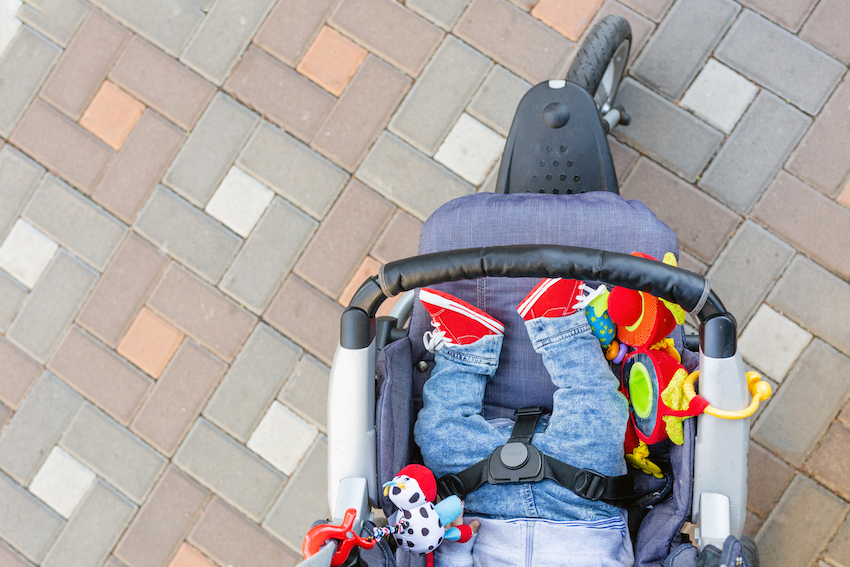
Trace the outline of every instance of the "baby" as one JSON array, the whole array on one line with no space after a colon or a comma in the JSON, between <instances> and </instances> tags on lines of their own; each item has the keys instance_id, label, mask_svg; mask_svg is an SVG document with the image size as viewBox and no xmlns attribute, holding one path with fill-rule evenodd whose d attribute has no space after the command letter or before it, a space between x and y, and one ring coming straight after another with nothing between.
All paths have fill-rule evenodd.
<instances>
[{"instance_id":1,"label":"baby","mask_svg":"<svg viewBox=\"0 0 850 567\"><path fill-rule=\"evenodd\" d=\"M627 403L585 316L584 308L596 296L577 280L543 279L517 307L532 342L557 388L550 418L540 420L531 443L545 454L576 467L589 469L610 477L626 474L623 446L628 416ZM465 497L465 513L478 533L466 544L446 542L435 550L437 566L497 566L501 565L630 567L635 561L622 509L603 502L584 499L553 481L545 480L537 483L508 485L485 484ZM425 333L425 346L435 354L436 366L424 386L423 405L414 427L414 439L421 449L424 463L437 477L462 471L486 458L509 439L513 423L508 420L486 421L480 414L486 385L497 369L505 326L488 314L449 294L427 288L420 290L420 299L433 320L434 331Z\"/></svg>"}]
</instances>

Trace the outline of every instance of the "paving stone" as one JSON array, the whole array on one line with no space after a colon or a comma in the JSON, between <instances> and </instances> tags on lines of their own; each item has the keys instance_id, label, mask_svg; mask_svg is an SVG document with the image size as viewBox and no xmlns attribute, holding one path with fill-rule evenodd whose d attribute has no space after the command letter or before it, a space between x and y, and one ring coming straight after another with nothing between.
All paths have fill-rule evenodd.
<instances>
[{"instance_id":1,"label":"paving stone","mask_svg":"<svg viewBox=\"0 0 850 567\"><path fill-rule=\"evenodd\" d=\"M415 256L418 250L419 235L422 223L403 211L397 210L376 242L370 253L374 258L383 263L388 263L392 261Z\"/></svg>"},{"instance_id":2,"label":"paving stone","mask_svg":"<svg viewBox=\"0 0 850 567\"><path fill-rule=\"evenodd\" d=\"M13 226L0 246L0 267L11 275L26 287L30 289L34 287L54 256L58 247L54 241L23 219L18 219Z\"/></svg>"},{"instance_id":3,"label":"paving stone","mask_svg":"<svg viewBox=\"0 0 850 567\"><path fill-rule=\"evenodd\" d=\"M110 163L92 195L93 199L126 223L132 223L136 215L153 190L171 161L186 138L185 134L153 111L148 110L143 115L119 152Z\"/></svg>"},{"instance_id":4,"label":"paving stone","mask_svg":"<svg viewBox=\"0 0 850 567\"><path fill-rule=\"evenodd\" d=\"M0 541L0 564L4 567L33 567L33 564L28 561L14 550L2 541Z\"/></svg>"},{"instance_id":5,"label":"paving stone","mask_svg":"<svg viewBox=\"0 0 850 567\"><path fill-rule=\"evenodd\" d=\"M8 421L10 420L13 414L12 410L8 408L0 402L0 434L3 430Z\"/></svg>"},{"instance_id":6,"label":"paving stone","mask_svg":"<svg viewBox=\"0 0 850 567\"><path fill-rule=\"evenodd\" d=\"M749 511L747 511L745 517L745 522L743 532L743 534L750 536L752 538L756 537L764 522L757 516Z\"/></svg>"},{"instance_id":7,"label":"paving stone","mask_svg":"<svg viewBox=\"0 0 850 567\"><path fill-rule=\"evenodd\" d=\"M603 0L580 0L576 2L572 2L568 5L556 0L539 0L532 9L531 14L574 42L580 38L601 6Z\"/></svg>"},{"instance_id":8,"label":"paving stone","mask_svg":"<svg viewBox=\"0 0 850 567\"><path fill-rule=\"evenodd\" d=\"M6 336L40 363L46 361L68 325L73 319L97 279L97 274L63 250L59 250L38 284L34 289L10 328Z\"/></svg>"},{"instance_id":9,"label":"paving stone","mask_svg":"<svg viewBox=\"0 0 850 567\"><path fill-rule=\"evenodd\" d=\"M409 9L436 24L445 30L451 31L460 16L468 4L470 0L408 0L405 4Z\"/></svg>"},{"instance_id":10,"label":"paving stone","mask_svg":"<svg viewBox=\"0 0 850 567\"><path fill-rule=\"evenodd\" d=\"M190 130L198 119L215 92L215 87L143 40L137 37L131 40L109 74L109 78L118 84L146 104L164 115L186 130Z\"/></svg>"},{"instance_id":11,"label":"paving stone","mask_svg":"<svg viewBox=\"0 0 850 567\"><path fill-rule=\"evenodd\" d=\"M826 553L826 557L841 567L847 567L847 558L850 558L850 521L845 521L838 533L830 544Z\"/></svg>"},{"instance_id":12,"label":"paving stone","mask_svg":"<svg viewBox=\"0 0 850 567\"><path fill-rule=\"evenodd\" d=\"M693 111L696 115L727 134L731 132L758 92L758 88L745 78L714 59L710 59L694 81L681 101L681 106Z\"/></svg>"},{"instance_id":13,"label":"paving stone","mask_svg":"<svg viewBox=\"0 0 850 567\"><path fill-rule=\"evenodd\" d=\"M163 183L170 187L198 206L204 206L222 180L257 124L260 120L258 116L222 93L218 93L203 116L194 129L184 147L164 177Z\"/></svg>"},{"instance_id":14,"label":"paving stone","mask_svg":"<svg viewBox=\"0 0 850 567\"><path fill-rule=\"evenodd\" d=\"M838 417L839 421L849 427L850 427L850 401L844 407Z\"/></svg>"},{"instance_id":15,"label":"paving stone","mask_svg":"<svg viewBox=\"0 0 850 567\"><path fill-rule=\"evenodd\" d=\"M0 337L0 400L11 408L16 409L26 393L41 371L41 367L16 348L4 338Z\"/></svg>"},{"instance_id":16,"label":"paving stone","mask_svg":"<svg viewBox=\"0 0 850 567\"><path fill-rule=\"evenodd\" d=\"M247 238L258 221L265 211L274 196L274 192L239 168L234 166L230 170L221 184L205 207L205 211L242 237Z\"/></svg>"},{"instance_id":17,"label":"paving stone","mask_svg":"<svg viewBox=\"0 0 850 567\"><path fill-rule=\"evenodd\" d=\"M30 107L10 138L15 145L33 157L59 176L85 193L90 194L104 169L114 153L112 149L78 125L56 111L40 100L36 100Z\"/></svg>"},{"instance_id":18,"label":"paving stone","mask_svg":"<svg viewBox=\"0 0 850 567\"><path fill-rule=\"evenodd\" d=\"M759 445L755 443L750 443L748 458L748 483L747 506L761 517L767 517L789 485L796 472L779 459L771 454Z\"/></svg>"},{"instance_id":19,"label":"paving stone","mask_svg":"<svg viewBox=\"0 0 850 567\"><path fill-rule=\"evenodd\" d=\"M166 264L168 258L138 236L131 232L118 250L77 318L78 323L109 345L115 347L147 296L150 289L158 278Z\"/></svg>"},{"instance_id":20,"label":"paving stone","mask_svg":"<svg viewBox=\"0 0 850 567\"><path fill-rule=\"evenodd\" d=\"M52 176L48 175L44 177L23 213L24 217L52 238L72 251L100 271L104 269L126 232L126 228L109 215L92 205L92 203Z\"/></svg>"},{"instance_id":21,"label":"paving stone","mask_svg":"<svg viewBox=\"0 0 850 567\"><path fill-rule=\"evenodd\" d=\"M219 287L249 309L258 314L263 312L317 227L317 222L280 198L275 198L223 278Z\"/></svg>"},{"instance_id":22,"label":"paving stone","mask_svg":"<svg viewBox=\"0 0 850 567\"><path fill-rule=\"evenodd\" d=\"M764 90L757 98L698 183L701 188L738 212L744 214L749 212L811 123L811 118Z\"/></svg>"},{"instance_id":23,"label":"paving stone","mask_svg":"<svg viewBox=\"0 0 850 567\"><path fill-rule=\"evenodd\" d=\"M42 565L46 567L83 567L102 564L121 535L135 512L137 507L102 480L98 480L94 487L54 544Z\"/></svg>"},{"instance_id":24,"label":"paving stone","mask_svg":"<svg viewBox=\"0 0 850 567\"><path fill-rule=\"evenodd\" d=\"M365 58L368 52L326 25L320 32L298 65L296 70L336 96L341 94L360 65Z\"/></svg>"},{"instance_id":25,"label":"paving stone","mask_svg":"<svg viewBox=\"0 0 850 567\"><path fill-rule=\"evenodd\" d=\"M203 412L205 417L241 442L245 442L279 390L301 353L301 349L284 337L263 323L257 325L237 358Z\"/></svg>"},{"instance_id":26,"label":"paving stone","mask_svg":"<svg viewBox=\"0 0 850 567\"><path fill-rule=\"evenodd\" d=\"M177 57L192 36L204 17L205 8L208 9L210 3L196 0L147 0L141 3L118 0L93 0L93 4L104 10L115 18L171 55Z\"/></svg>"},{"instance_id":27,"label":"paving stone","mask_svg":"<svg viewBox=\"0 0 850 567\"><path fill-rule=\"evenodd\" d=\"M48 364L50 369L124 425L128 424L150 389L153 381L106 347L78 328L73 326Z\"/></svg>"},{"instance_id":28,"label":"paving stone","mask_svg":"<svg viewBox=\"0 0 850 567\"><path fill-rule=\"evenodd\" d=\"M804 352L771 402L756 423L752 432L752 438L796 467L801 466L840 409L850 392L850 385L842 378L850 368L850 360L816 338ZM830 396L824 396L822 392L830 392Z\"/></svg>"},{"instance_id":29,"label":"paving stone","mask_svg":"<svg viewBox=\"0 0 850 567\"><path fill-rule=\"evenodd\" d=\"M7 138L27 108L47 75L61 54L61 49L34 32L28 27L22 26L0 60L0 76L5 77L0 89L0 97L4 102L0 111L0 135Z\"/></svg>"},{"instance_id":30,"label":"paving stone","mask_svg":"<svg viewBox=\"0 0 850 567\"><path fill-rule=\"evenodd\" d=\"M3 12L2 24L0 24L0 53L4 52L13 39L22 24L20 20L17 16L17 11L21 4L20 0L11 1L4 5Z\"/></svg>"},{"instance_id":31,"label":"paving stone","mask_svg":"<svg viewBox=\"0 0 850 567\"><path fill-rule=\"evenodd\" d=\"M209 281L214 282L218 281L242 244L242 239L166 188L159 186L139 216L135 227L137 232L151 241Z\"/></svg>"},{"instance_id":32,"label":"paving stone","mask_svg":"<svg viewBox=\"0 0 850 567\"><path fill-rule=\"evenodd\" d=\"M82 399L63 383L48 373L44 373L35 385L25 401L21 404L0 438L0 467L13 478L24 485L28 484L71 419L82 404Z\"/></svg>"},{"instance_id":33,"label":"paving stone","mask_svg":"<svg viewBox=\"0 0 850 567\"><path fill-rule=\"evenodd\" d=\"M333 298L338 297L354 272L378 237L394 211L393 205L355 180L343 192L323 223L295 266L294 272Z\"/></svg>"},{"instance_id":34,"label":"paving stone","mask_svg":"<svg viewBox=\"0 0 850 567\"><path fill-rule=\"evenodd\" d=\"M152 377L158 378L176 351L184 336L182 333L147 308L143 308L133 322L117 348L117 352Z\"/></svg>"},{"instance_id":35,"label":"paving stone","mask_svg":"<svg viewBox=\"0 0 850 567\"><path fill-rule=\"evenodd\" d=\"M752 12L744 11L716 50L715 56L721 61L784 98L810 114L816 114L840 79L846 68L838 62L781 28Z\"/></svg>"},{"instance_id":36,"label":"paving stone","mask_svg":"<svg viewBox=\"0 0 850 567\"><path fill-rule=\"evenodd\" d=\"M288 548L275 540L253 523L218 499L214 498L189 536L189 541L220 564L236 567L290 567L296 565L301 558Z\"/></svg>"},{"instance_id":37,"label":"paving stone","mask_svg":"<svg viewBox=\"0 0 850 567\"><path fill-rule=\"evenodd\" d=\"M742 0L741 3L793 32L797 32L816 3L816 0Z\"/></svg>"},{"instance_id":38,"label":"paving stone","mask_svg":"<svg viewBox=\"0 0 850 567\"><path fill-rule=\"evenodd\" d=\"M425 154L433 155L440 143L460 116L469 99L487 75L492 65L490 60L452 36L448 36L434 55L390 123L389 129ZM502 82L509 82L509 88L514 87L508 96L518 90L516 84L522 85L524 82L503 69ZM499 106L498 100L489 104Z\"/></svg>"},{"instance_id":39,"label":"paving stone","mask_svg":"<svg viewBox=\"0 0 850 567\"><path fill-rule=\"evenodd\" d=\"M806 463L805 470L833 492L845 499L850 495L850 479L846 474L847 468L850 464L846 448L850 440L850 430L840 424L834 423L829 429L814 452Z\"/></svg>"},{"instance_id":40,"label":"paving stone","mask_svg":"<svg viewBox=\"0 0 850 567\"><path fill-rule=\"evenodd\" d=\"M494 164L499 158L503 151L506 140L467 114L463 114L454 126L434 156L435 160L444 165L474 185L481 185Z\"/></svg>"},{"instance_id":41,"label":"paving stone","mask_svg":"<svg viewBox=\"0 0 850 567\"><path fill-rule=\"evenodd\" d=\"M307 417L323 431L327 430L327 408L329 376L329 368L311 356L305 355L287 380L280 394L278 399Z\"/></svg>"},{"instance_id":42,"label":"paving stone","mask_svg":"<svg viewBox=\"0 0 850 567\"><path fill-rule=\"evenodd\" d=\"M141 503L146 497L150 489L165 467L167 460L136 437L87 403L80 411L65 433L60 442L61 446L94 470L136 503Z\"/></svg>"},{"instance_id":43,"label":"paving stone","mask_svg":"<svg viewBox=\"0 0 850 567\"><path fill-rule=\"evenodd\" d=\"M321 28L333 8L337 4L336 0L280 0L271 11L253 41L266 51L291 67L295 67Z\"/></svg>"},{"instance_id":44,"label":"paving stone","mask_svg":"<svg viewBox=\"0 0 850 567\"><path fill-rule=\"evenodd\" d=\"M748 220L743 223L714 263L707 275L713 290L718 293L728 311L734 315L741 330L745 326L794 255L794 249L753 222ZM741 281L746 281L747 285L742 286Z\"/></svg>"},{"instance_id":45,"label":"paving stone","mask_svg":"<svg viewBox=\"0 0 850 567\"><path fill-rule=\"evenodd\" d=\"M670 10L631 69L634 76L657 89L671 99L678 100L701 68L740 10L738 4L729 0L680 0ZM694 22L701 23L695 27Z\"/></svg>"},{"instance_id":46,"label":"paving stone","mask_svg":"<svg viewBox=\"0 0 850 567\"><path fill-rule=\"evenodd\" d=\"M32 192L44 171L43 167L28 158L9 145L5 145L0 151L0 200L4 205L0 210L0 239L4 238L15 222L20 211Z\"/></svg>"},{"instance_id":47,"label":"paving stone","mask_svg":"<svg viewBox=\"0 0 850 567\"><path fill-rule=\"evenodd\" d=\"M800 35L804 39L835 57L846 64L850 64L850 39L845 32L850 26L850 14L840 0L826 0L819 3L808 19Z\"/></svg>"},{"instance_id":48,"label":"paving stone","mask_svg":"<svg viewBox=\"0 0 850 567\"><path fill-rule=\"evenodd\" d=\"M383 133L358 170L357 176L373 188L408 211L421 220L425 219L442 204L452 199L474 192L473 187L438 164L417 151L391 134Z\"/></svg>"},{"instance_id":49,"label":"paving stone","mask_svg":"<svg viewBox=\"0 0 850 567\"><path fill-rule=\"evenodd\" d=\"M627 142L643 153L658 161L691 182L696 179L723 141L723 134L631 79L626 79L621 85L618 96L618 102L624 106L632 117L632 122L628 127L619 126L614 130L617 137ZM658 124L665 124L665 128L658 128Z\"/></svg>"},{"instance_id":50,"label":"paving stone","mask_svg":"<svg viewBox=\"0 0 850 567\"><path fill-rule=\"evenodd\" d=\"M850 170L850 145L845 135L846 129L842 128L850 119L850 81L844 81L835 92L788 161L786 168L828 196L835 197L845 185L845 181Z\"/></svg>"},{"instance_id":51,"label":"paving stone","mask_svg":"<svg viewBox=\"0 0 850 567\"><path fill-rule=\"evenodd\" d=\"M766 305L762 305L742 333L739 343L739 349L744 359L780 383L796 360L812 339L812 335Z\"/></svg>"},{"instance_id":52,"label":"paving stone","mask_svg":"<svg viewBox=\"0 0 850 567\"><path fill-rule=\"evenodd\" d=\"M673 0L622 0L623 3L636 10L656 22L660 22L663 18L668 8L673 2Z\"/></svg>"},{"instance_id":53,"label":"paving stone","mask_svg":"<svg viewBox=\"0 0 850 567\"><path fill-rule=\"evenodd\" d=\"M126 532L115 550L116 555L131 567L161 567L167 564L169 559L180 544L186 533L195 521L209 497L210 493L175 467L169 466Z\"/></svg>"},{"instance_id":54,"label":"paving stone","mask_svg":"<svg viewBox=\"0 0 850 567\"><path fill-rule=\"evenodd\" d=\"M216 85L222 84L248 45L274 3L274 0L222 0L214 3L204 19L203 23L180 56L181 61Z\"/></svg>"},{"instance_id":55,"label":"paving stone","mask_svg":"<svg viewBox=\"0 0 850 567\"><path fill-rule=\"evenodd\" d=\"M631 174L621 188L621 195L627 199L637 199L648 207L665 223L677 233L680 245L692 253L699 259L707 263L711 263L726 243L741 220L738 216L646 158L641 158L634 167Z\"/></svg>"},{"instance_id":56,"label":"paving stone","mask_svg":"<svg viewBox=\"0 0 850 567\"><path fill-rule=\"evenodd\" d=\"M39 563L50 545L64 524L64 520L57 514L5 475L0 474L0 534L15 549L34 562Z\"/></svg>"},{"instance_id":57,"label":"paving stone","mask_svg":"<svg viewBox=\"0 0 850 567\"><path fill-rule=\"evenodd\" d=\"M214 563L203 554L195 548L187 543L183 543L180 547L172 560L168 565L171 567L216 567Z\"/></svg>"},{"instance_id":58,"label":"paving stone","mask_svg":"<svg viewBox=\"0 0 850 567\"><path fill-rule=\"evenodd\" d=\"M33 478L29 486L30 491L66 519L70 518L74 511L86 495L96 479L96 475L90 470L60 448L55 446L50 452L42 466Z\"/></svg>"},{"instance_id":59,"label":"paving stone","mask_svg":"<svg viewBox=\"0 0 850 567\"><path fill-rule=\"evenodd\" d=\"M335 162L349 171L354 171L376 138L383 129L410 84L410 79L370 54L361 66L341 98L317 133L311 145Z\"/></svg>"},{"instance_id":60,"label":"paving stone","mask_svg":"<svg viewBox=\"0 0 850 567\"><path fill-rule=\"evenodd\" d=\"M765 565L808 566L814 562L840 525L848 509L848 505L837 497L802 475L797 475L789 488L760 531L756 539L761 560Z\"/></svg>"},{"instance_id":61,"label":"paving stone","mask_svg":"<svg viewBox=\"0 0 850 567\"><path fill-rule=\"evenodd\" d=\"M115 150L119 150L145 109L144 105L109 81L105 81L80 118L80 125L88 130Z\"/></svg>"},{"instance_id":62,"label":"paving stone","mask_svg":"<svg viewBox=\"0 0 850 567\"><path fill-rule=\"evenodd\" d=\"M337 298L337 302L344 307L348 306L355 293L365 280L371 277L378 275L381 264L373 258L366 256L354 273L341 293ZM385 307L386 303L392 301L392 298L382 303L381 310Z\"/></svg>"},{"instance_id":63,"label":"paving stone","mask_svg":"<svg viewBox=\"0 0 850 567\"><path fill-rule=\"evenodd\" d=\"M477 92L467 108L467 112L503 136L507 136L520 100L532 85L499 65L493 67L486 79Z\"/></svg>"},{"instance_id":64,"label":"paving stone","mask_svg":"<svg viewBox=\"0 0 850 567\"><path fill-rule=\"evenodd\" d=\"M171 456L204 406L226 370L226 366L222 361L201 348L191 341L184 341L165 372L159 380L133 422L131 429L164 454Z\"/></svg>"},{"instance_id":65,"label":"paving stone","mask_svg":"<svg viewBox=\"0 0 850 567\"><path fill-rule=\"evenodd\" d=\"M320 359L326 364L330 364L339 341L339 322L343 309L335 302L308 285L297 277L290 275L270 305L264 317L270 324Z\"/></svg>"},{"instance_id":66,"label":"paving stone","mask_svg":"<svg viewBox=\"0 0 850 567\"><path fill-rule=\"evenodd\" d=\"M214 353L228 361L232 360L254 325L256 318L214 289L176 264L171 264L148 302L149 306Z\"/></svg>"},{"instance_id":67,"label":"paving stone","mask_svg":"<svg viewBox=\"0 0 850 567\"><path fill-rule=\"evenodd\" d=\"M321 436L313 445L297 472L292 476L283 492L271 510L262 525L271 533L291 546L297 549L307 532L311 528L312 518L326 518L330 516L327 501L327 440ZM299 514L292 514L292 510L299 510Z\"/></svg>"},{"instance_id":68,"label":"paving stone","mask_svg":"<svg viewBox=\"0 0 850 567\"><path fill-rule=\"evenodd\" d=\"M618 181L621 186L640 156L639 153L617 140L616 138L610 137L608 142Z\"/></svg>"},{"instance_id":69,"label":"paving stone","mask_svg":"<svg viewBox=\"0 0 850 567\"><path fill-rule=\"evenodd\" d=\"M509 69L532 83L550 79L566 57L574 44L535 18L502 0L473 0L454 29L456 35Z\"/></svg>"},{"instance_id":70,"label":"paving stone","mask_svg":"<svg viewBox=\"0 0 850 567\"><path fill-rule=\"evenodd\" d=\"M120 561L113 556L112 555L104 565L104 567L127 567L124 563Z\"/></svg>"},{"instance_id":71,"label":"paving stone","mask_svg":"<svg viewBox=\"0 0 850 567\"><path fill-rule=\"evenodd\" d=\"M645 17L615 0L606 0L593 19L587 29L590 30L603 18L609 15L615 15L620 16L628 20L632 33L632 41L629 54L628 64L631 65L637 57L652 34L655 30L656 26L653 22Z\"/></svg>"},{"instance_id":72,"label":"paving stone","mask_svg":"<svg viewBox=\"0 0 850 567\"><path fill-rule=\"evenodd\" d=\"M285 477L248 450L201 417L197 421L177 453L173 461L190 475L257 522L263 517L285 482Z\"/></svg>"},{"instance_id":73,"label":"paving stone","mask_svg":"<svg viewBox=\"0 0 850 567\"><path fill-rule=\"evenodd\" d=\"M846 279L850 277L850 259L847 258L846 249L842 244L850 237L850 212L783 171L777 178L753 212L753 218L811 257L823 264Z\"/></svg>"},{"instance_id":74,"label":"paving stone","mask_svg":"<svg viewBox=\"0 0 850 567\"><path fill-rule=\"evenodd\" d=\"M332 107L336 99L331 95L294 71L278 62L257 48L250 47L235 70L225 84L225 90L257 111L303 140L311 139ZM287 92L287 97L281 97L280 92Z\"/></svg>"},{"instance_id":75,"label":"paving stone","mask_svg":"<svg viewBox=\"0 0 850 567\"><path fill-rule=\"evenodd\" d=\"M127 30L105 17L95 10L91 10L40 91L40 96L75 120L79 119L100 86L107 73L131 34Z\"/></svg>"},{"instance_id":76,"label":"paving stone","mask_svg":"<svg viewBox=\"0 0 850 567\"><path fill-rule=\"evenodd\" d=\"M246 444L249 448L286 475L292 474L317 436L317 430L284 405L275 401L268 410L259 423Z\"/></svg>"}]
</instances>

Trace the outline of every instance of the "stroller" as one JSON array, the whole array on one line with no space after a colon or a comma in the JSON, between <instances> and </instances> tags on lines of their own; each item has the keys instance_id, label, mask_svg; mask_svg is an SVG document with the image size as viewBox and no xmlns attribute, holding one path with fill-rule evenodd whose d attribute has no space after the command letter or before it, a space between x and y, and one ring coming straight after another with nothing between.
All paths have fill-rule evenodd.
<instances>
[{"instance_id":1,"label":"stroller","mask_svg":"<svg viewBox=\"0 0 850 567\"><path fill-rule=\"evenodd\" d=\"M434 359L421 342L431 319L416 297L418 288L432 287L465 300L505 323L505 339L497 373L487 385L482 412L485 419L512 418L518 409L537 405L551 412L554 384L525 336L514 307L541 277L563 277L639 290L677 304L699 320L699 335L686 335L681 325L671 334L687 370L700 369L699 392L716 410L684 421L684 442L678 446L667 441L652 446L652 458L665 472L662 479L630 468L636 494L627 507L636 565L674 567L759 564L754 542L742 534L746 511L749 416L771 392L755 377L746 375L736 344L736 323L704 278L690 271L630 255L635 250L659 259L669 252L678 255L677 236L641 203L621 199L606 134L617 125L630 123L627 113L614 102L628 57L632 34L626 19L609 15L596 25L581 48L565 80L549 80L530 89L517 108L498 175L496 193L479 193L453 200L437 210L423 225L418 256L386 264L361 286L342 315L340 343L332 364L329 400L329 505L334 518L313 528L304 543L305 565L425 565L423 557L393 547L392 538L373 539L372 509L380 507L388 517L395 507L378 489L404 466L422 460L411 434ZM388 317L374 317L383 300L404 293ZM693 544L682 529L687 520L696 525Z\"/></svg>"}]
</instances>

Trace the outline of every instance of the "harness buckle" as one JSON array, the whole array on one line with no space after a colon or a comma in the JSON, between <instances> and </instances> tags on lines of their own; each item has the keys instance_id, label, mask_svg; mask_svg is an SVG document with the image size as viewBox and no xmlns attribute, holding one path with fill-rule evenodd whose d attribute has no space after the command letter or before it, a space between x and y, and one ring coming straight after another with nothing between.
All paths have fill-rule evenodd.
<instances>
[{"instance_id":1,"label":"harness buckle","mask_svg":"<svg viewBox=\"0 0 850 567\"><path fill-rule=\"evenodd\" d=\"M581 469L576 474L573 481L573 492L583 498L594 501L600 500L604 495L607 485L607 478L589 469Z\"/></svg>"}]
</instances>

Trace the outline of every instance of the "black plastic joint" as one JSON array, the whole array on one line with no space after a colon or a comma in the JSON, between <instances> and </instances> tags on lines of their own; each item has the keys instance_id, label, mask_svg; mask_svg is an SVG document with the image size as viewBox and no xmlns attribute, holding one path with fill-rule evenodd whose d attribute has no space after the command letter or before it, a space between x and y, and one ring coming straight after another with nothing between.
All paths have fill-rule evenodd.
<instances>
[{"instance_id":1,"label":"black plastic joint","mask_svg":"<svg viewBox=\"0 0 850 567\"><path fill-rule=\"evenodd\" d=\"M729 313L722 313L708 319L701 324L700 341L700 348L703 354L709 357L718 359L729 358L733 357L737 351L737 324L735 318Z\"/></svg>"},{"instance_id":2,"label":"black plastic joint","mask_svg":"<svg viewBox=\"0 0 850 567\"><path fill-rule=\"evenodd\" d=\"M355 307L347 307L342 315L340 325L340 345L344 348L352 350L357 350L365 348L370 345L372 339L374 322L362 309Z\"/></svg>"},{"instance_id":3,"label":"black plastic joint","mask_svg":"<svg viewBox=\"0 0 850 567\"><path fill-rule=\"evenodd\" d=\"M606 487L606 478L594 471L583 469L578 472L574 478L574 484L573 491L579 496L594 501L600 500L604 494Z\"/></svg>"}]
</instances>

